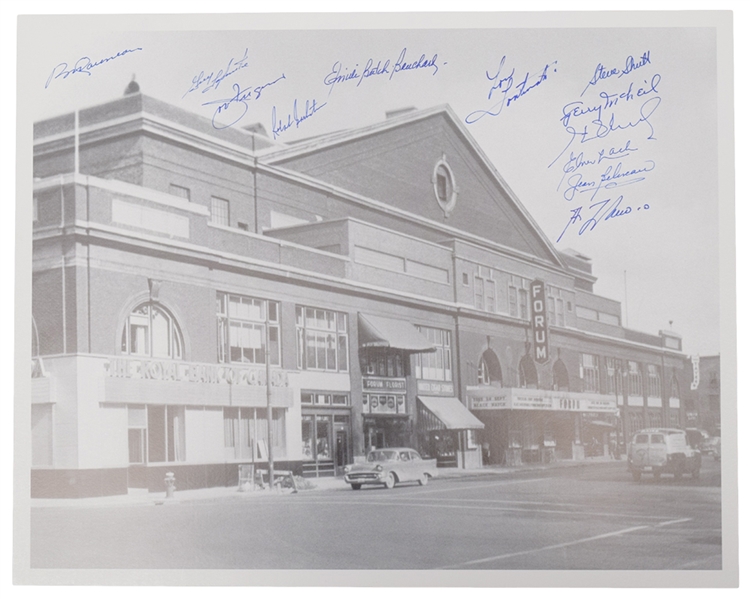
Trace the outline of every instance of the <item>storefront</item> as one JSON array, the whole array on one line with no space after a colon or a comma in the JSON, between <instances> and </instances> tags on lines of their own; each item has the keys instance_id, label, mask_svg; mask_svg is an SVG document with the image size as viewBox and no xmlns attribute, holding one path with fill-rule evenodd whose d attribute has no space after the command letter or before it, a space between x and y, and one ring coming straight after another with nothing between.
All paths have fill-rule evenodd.
<instances>
[{"instance_id":1,"label":"storefront","mask_svg":"<svg viewBox=\"0 0 750 599\"><path fill-rule=\"evenodd\" d=\"M303 476L334 476L343 473L343 468L352 461L351 401L349 393L344 393L302 391L300 395L301 401L301 437L303 460Z\"/></svg>"},{"instance_id":2,"label":"storefront","mask_svg":"<svg viewBox=\"0 0 750 599\"><path fill-rule=\"evenodd\" d=\"M615 396L534 389L523 389L488 386L475 386L467 389L472 412L487 426L481 443L486 444L490 463L512 466L524 463L545 462L557 459L581 459L587 455L610 455L610 432L616 432L618 411Z\"/></svg>"},{"instance_id":3,"label":"storefront","mask_svg":"<svg viewBox=\"0 0 750 599\"><path fill-rule=\"evenodd\" d=\"M372 448L408 446L414 446L414 426L416 397L408 393L407 378L409 374L410 358L412 354L434 353L436 348L416 327L405 321L365 314L359 314L359 354L362 377L362 401L364 452Z\"/></svg>"},{"instance_id":4,"label":"storefront","mask_svg":"<svg viewBox=\"0 0 750 599\"><path fill-rule=\"evenodd\" d=\"M482 465L481 447L478 441L477 432L484 428L484 424L479 420L455 397L440 397L418 396L418 448L422 456L436 458L438 467L478 468Z\"/></svg>"}]
</instances>

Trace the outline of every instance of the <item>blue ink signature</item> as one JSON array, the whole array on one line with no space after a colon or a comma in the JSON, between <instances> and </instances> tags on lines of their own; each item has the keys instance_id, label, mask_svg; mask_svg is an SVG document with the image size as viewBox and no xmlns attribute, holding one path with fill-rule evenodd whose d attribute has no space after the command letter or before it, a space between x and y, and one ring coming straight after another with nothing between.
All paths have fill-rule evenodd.
<instances>
[{"instance_id":1,"label":"blue ink signature","mask_svg":"<svg viewBox=\"0 0 750 599\"><path fill-rule=\"evenodd\" d=\"M607 166L604 172L599 175L599 180L584 180L582 173L575 173L567 177L566 183L567 187L563 193L563 198L571 202L578 193L594 191L589 201L592 201L601 189L607 190L640 182L646 179L646 176L636 176L651 172L657 164L652 160L645 160L643 168L635 168L627 170L623 170L622 162L618 162L616 166ZM557 188L558 192L566 176L563 176Z\"/></svg>"},{"instance_id":2,"label":"blue ink signature","mask_svg":"<svg viewBox=\"0 0 750 599\"><path fill-rule=\"evenodd\" d=\"M595 86L598 82L614 76L619 78L632 72L648 64L651 64L650 54L650 50L643 53L639 60L636 62L632 55L627 57L625 63L625 67L621 70L617 68L608 69L601 63L598 64L593 75L580 95L583 96L590 86Z\"/></svg>"},{"instance_id":3,"label":"blue ink signature","mask_svg":"<svg viewBox=\"0 0 750 599\"><path fill-rule=\"evenodd\" d=\"M45 90L49 86L53 79L57 79L61 77L64 79L73 74L82 74L91 75L91 70L96 67L118 58L127 54L143 50L142 46L137 48L125 49L112 56L101 59L93 63L90 58L85 56L77 60L73 67L68 68L68 63L62 62L55 66L45 84Z\"/></svg>"},{"instance_id":4,"label":"blue ink signature","mask_svg":"<svg viewBox=\"0 0 750 599\"><path fill-rule=\"evenodd\" d=\"M570 159L563 165L563 173L568 174L574 172L580 168L598 164L605 160L614 160L623 158L628 156L633 152L638 151L637 147L631 147L631 140L627 140L626 144L622 148L610 147L608 151L604 148L599 151L596 159L586 158L583 151L577 154L570 152Z\"/></svg>"},{"instance_id":5,"label":"blue ink signature","mask_svg":"<svg viewBox=\"0 0 750 599\"><path fill-rule=\"evenodd\" d=\"M376 63L374 58L368 58L363 69L358 71L359 63L355 64L354 68L345 67L341 61L334 62L330 71L323 79L323 83L330 88L328 93L329 97L336 84L352 81L357 81L356 88L366 79L383 75L388 75L389 82L395 74L400 72L428 68L433 68L433 76L438 72L439 68L437 64L438 53L428 60L423 53L418 60L411 62L405 60L407 49L403 48L398 58L392 65L390 59L384 60L380 59Z\"/></svg>"},{"instance_id":6,"label":"blue ink signature","mask_svg":"<svg viewBox=\"0 0 750 599\"><path fill-rule=\"evenodd\" d=\"M618 119L613 111L607 122L599 118L593 119L580 129L570 125L566 126L566 131L571 136L566 146L547 167L551 167L568 149L577 138L581 144L598 139L603 139L613 132L638 127L643 123L648 130L647 140L656 140L654 127L649 120L661 102L661 97L657 96L647 100L639 107L637 118L623 121ZM589 131L589 124L594 126Z\"/></svg>"},{"instance_id":7,"label":"blue ink signature","mask_svg":"<svg viewBox=\"0 0 750 599\"><path fill-rule=\"evenodd\" d=\"M594 214L588 219L584 221L581 212L584 207L580 206L571 210L571 217L556 242L559 243L570 225L583 221L578 231L578 236L582 235L588 231L592 231L601 222L620 217L633 213L632 206L620 207L624 197L621 194L613 203L611 198L592 203L588 208L590 210L595 210ZM647 202L636 208L636 210L649 210L650 206Z\"/></svg>"},{"instance_id":8,"label":"blue ink signature","mask_svg":"<svg viewBox=\"0 0 750 599\"><path fill-rule=\"evenodd\" d=\"M202 106L217 105L212 120L213 128L220 129L227 128L235 124L244 117L248 109L248 101L259 99L264 89L277 83L287 78L283 75L272 81L256 87L251 86L241 89L239 84L234 83L232 87L234 92L234 96L230 98L213 100L202 103ZM234 119L227 124L218 124L215 119L222 114L227 118Z\"/></svg>"},{"instance_id":9,"label":"blue ink signature","mask_svg":"<svg viewBox=\"0 0 750 599\"><path fill-rule=\"evenodd\" d=\"M433 68L433 76L438 73L439 68L436 62L439 54L435 53L431 59L426 59L425 54L422 54L419 59L410 63L406 61L405 55L406 57L407 48L403 48L398 58L394 64L393 69L389 77L389 81L397 72L427 68Z\"/></svg>"},{"instance_id":10,"label":"blue ink signature","mask_svg":"<svg viewBox=\"0 0 750 599\"><path fill-rule=\"evenodd\" d=\"M277 119L277 111L276 106L273 106L271 115L272 125L272 132L275 139L293 126L299 128L300 124L311 117L328 104L326 103L318 104L315 99L305 101L304 111L301 115L298 109L298 100L294 99L293 108L292 112L287 114L286 119Z\"/></svg>"},{"instance_id":11,"label":"blue ink signature","mask_svg":"<svg viewBox=\"0 0 750 599\"><path fill-rule=\"evenodd\" d=\"M246 48L242 57L238 59L230 58L225 70L221 69L216 72L212 72L206 76L203 70L197 75L192 78L191 87L183 94L182 98L193 91L197 91L201 86L206 85L201 91L202 94L212 89L216 90L224 79L244 68L248 68L248 49Z\"/></svg>"},{"instance_id":12,"label":"blue ink signature","mask_svg":"<svg viewBox=\"0 0 750 599\"><path fill-rule=\"evenodd\" d=\"M472 124L486 116L498 116L504 108L509 106L540 85L549 78L548 73L551 69L553 73L558 71L555 67L557 61L547 64L543 68L532 75L527 71L523 78L515 86L515 67L508 75L501 76L507 56L503 56L499 64L497 72L493 75L486 71L486 77L492 84L488 93L487 99L492 100L494 92L499 92L503 97L488 110L476 110L470 113L465 119L466 124Z\"/></svg>"}]
</instances>

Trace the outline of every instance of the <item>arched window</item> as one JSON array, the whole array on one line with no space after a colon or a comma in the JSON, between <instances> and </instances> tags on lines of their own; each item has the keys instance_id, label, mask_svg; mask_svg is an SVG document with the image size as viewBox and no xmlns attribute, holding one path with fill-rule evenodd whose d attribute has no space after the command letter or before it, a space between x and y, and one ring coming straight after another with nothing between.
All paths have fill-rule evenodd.
<instances>
[{"instance_id":1,"label":"arched window","mask_svg":"<svg viewBox=\"0 0 750 599\"><path fill-rule=\"evenodd\" d=\"M521 388L538 388L538 377L536 367L533 360L528 353L521 358L519 365L519 383Z\"/></svg>"},{"instance_id":2,"label":"arched window","mask_svg":"<svg viewBox=\"0 0 750 599\"><path fill-rule=\"evenodd\" d=\"M563 361L559 357L553 365L553 386L555 390L565 391L569 391L569 378L567 369Z\"/></svg>"},{"instance_id":3,"label":"arched window","mask_svg":"<svg viewBox=\"0 0 750 599\"><path fill-rule=\"evenodd\" d=\"M499 360L496 355L491 349L487 349L480 358L478 366L478 385L489 385L494 384L497 386L502 386L502 369Z\"/></svg>"},{"instance_id":4,"label":"arched window","mask_svg":"<svg viewBox=\"0 0 750 599\"><path fill-rule=\"evenodd\" d=\"M179 359L183 358L183 343L181 334L173 316L167 310L155 303L146 302L133 309L126 319L122 334L121 345L122 353L134 355Z\"/></svg>"}]
</instances>

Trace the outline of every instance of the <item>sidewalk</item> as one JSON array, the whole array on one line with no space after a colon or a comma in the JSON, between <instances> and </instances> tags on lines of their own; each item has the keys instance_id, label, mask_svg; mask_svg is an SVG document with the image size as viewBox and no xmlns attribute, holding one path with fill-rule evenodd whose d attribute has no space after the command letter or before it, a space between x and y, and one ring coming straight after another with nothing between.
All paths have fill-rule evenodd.
<instances>
[{"instance_id":1,"label":"sidewalk","mask_svg":"<svg viewBox=\"0 0 750 599\"><path fill-rule=\"evenodd\" d=\"M30 506L35 508L54 507L77 507L81 508L121 506L153 506L220 501L249 501L292 495L291 489L275 490L240 491L234 486L175 491L173 499L166 499L165 491L150 493L144 490L123 495L82 498L30 498ZM626 469L626 461L607 458L588 458L584 461L563 460L548 464L529 464L516 467L490 466L475 469L441 468L437 479L468 479L502 475L520 472L539 471L561 468L583 467L605 463L609 464L618 463ZM313 488L300 489L299 495L322 491L349 491L350 487L344 482L343 477L330 477L326 478L305 479Z\"/></svg>"}]
</instances>

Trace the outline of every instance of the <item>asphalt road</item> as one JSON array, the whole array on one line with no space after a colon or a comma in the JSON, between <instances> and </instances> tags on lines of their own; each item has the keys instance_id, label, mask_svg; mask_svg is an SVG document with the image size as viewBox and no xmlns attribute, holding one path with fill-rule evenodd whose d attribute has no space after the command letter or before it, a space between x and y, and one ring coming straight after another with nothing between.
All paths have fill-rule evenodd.
<instances>
[{"instance_id":1,"label":"asphalt road","mask_svg":"<svg viewBox=\"0 0 750 599\"><path fill-rule=\"evenodd\" d=\"M661 569L721 569L721 515L719 463L706 459L700 480L646 477L639 483L634 482L621 462L590 464L580 468L567 468L464 479L434 480L427 486L401 485L392 490L368 487L356 492L343 484L340 489L302 491L295 495L240 494L236 497L156 506L74 507L36 507L31 512L31 568L328 569L570 569L657 570Z\"/></svg>"}]
</instances>

